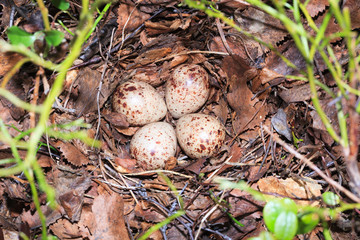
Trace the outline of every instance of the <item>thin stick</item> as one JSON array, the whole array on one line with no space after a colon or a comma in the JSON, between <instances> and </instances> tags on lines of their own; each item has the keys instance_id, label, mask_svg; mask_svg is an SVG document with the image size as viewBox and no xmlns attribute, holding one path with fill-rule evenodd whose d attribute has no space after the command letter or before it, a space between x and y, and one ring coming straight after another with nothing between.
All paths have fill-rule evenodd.
<instances>
[{"instance_id":1,"label":"thin stick","mask_svg":"<svg viewBox=\"0 0 360 240\"><path fill-rule=\"evenodd\" d=\"M314 164L308 159L306 157L299 153L289 145L283 141L277 136L270 131L267 126L264 126L264 130L273 137L275 141L283 147L290 153L305 163L320 176L325 180L332 186L337 188L344 193L351 199L355 202L360 203L360 198L359 198L351 192L332 179L330 178L325 174Z\"/></svg>"}]
</instances>

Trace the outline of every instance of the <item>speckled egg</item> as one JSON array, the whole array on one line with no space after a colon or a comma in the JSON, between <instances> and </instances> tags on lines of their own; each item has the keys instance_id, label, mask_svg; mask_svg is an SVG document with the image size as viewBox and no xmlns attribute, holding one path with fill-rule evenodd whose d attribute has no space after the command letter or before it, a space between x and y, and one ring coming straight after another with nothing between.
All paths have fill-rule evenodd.
<instances>
[{"instance_id":1,"label":"speckled egg","mask_svg":"<svg viewBox=\"0 0 360 240\"><path fill-rule=\"evenodd\" d=\"M161 120L166 114L167 110L165 102L163 98L156 91L152 86L147 83L135 80L131 80L120 85L116 90L114 94L112 104L114 111L124 114L126 118L130 125L134 125L139 126L144 125L148 123L155 122Z\"/></svg>"},{"instance_id":2,"label":"speckled egg","mask_svg":"<svg viewBox=\"0 0 360 240\"><path fill-rule=\"evenodd\" d=\"M167 106L169 111L174 118L178 118L186 114L195 112L201 108L207 100L210 92L210 87L208 77L206 70L198 65L190 64L184 64L174 69L173 73L170 79L166 82L165 97Z\"/></svg>"},{"instance_id":3,"label":"speckled egg","mask_svg":"<svg viewBox=\"0 0 360 240\"><path fill-rule=\"evenodd\" d=\"M190 157L195 159L197 158L210 157L216 153L220 148L224 142L225 136L225 130L219 121L215 118L209 115L201 114L189 114L180 118L177 123L176 128L176 134L179 144L185 153Z\"/></svg>"},{"instance_id":4,"label":"speckled egg","mask_svg":"<svg viewBox=\"0 0 360 240\"><path fill-rule=\"evenodd\" d=\"M155 123L151 123L144 126L135 133L131 140L130 145L130 151L132 156L137 160L138 164L146 170L163 169L170 157L175 157L177 143L175 130L173 128L170 124L163 122L157 122Z\"/></svg>"}]
</instances>

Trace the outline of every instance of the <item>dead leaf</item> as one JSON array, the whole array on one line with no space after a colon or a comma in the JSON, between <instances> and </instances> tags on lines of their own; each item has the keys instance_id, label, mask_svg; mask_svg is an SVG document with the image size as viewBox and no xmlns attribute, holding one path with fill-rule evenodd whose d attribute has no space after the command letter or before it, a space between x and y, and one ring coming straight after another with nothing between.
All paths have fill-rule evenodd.
<instances>
[{"instance_id":1,"label":"dead leaf","mask_svg":"<svg viewBox=\"0 0 360 240\"><path fill-rule=\"evenodd\" d=\"M165 216L159 213L152 208L150 207L148 208L144 207L144 208L141 206L146 206L146 204L139 202L140 203L135 206L134 211L136 216L146 221L146 222L157 223L162 221L165 220Z\"/></svg>"},{"instance_id":2,"label":"dead leaf","mask_svg":"<svg viewBox=\"0 0 360 240\"><path fill-rule=\"evenodd\" d=\"M327 144L329 146L330 146L334 143L334 139L331 137L317 112L315 111L311 111L310 114L313 119L312 127L314 131L315 135L316 138L321 140ZM328 99L320 100L320 105L325 113L326 115L329 119L336 133L339 134L340 131L338 122L337 113L336 107L335 104L331 105L328 104L333 100L330 98Z\"/></svg>"},{"instance_id":3,"label":"dead leaf","mask_svg":"<svg viewBox=\"0 0 360 240\"><path fill-rule=\"evenodd\" d=\"M128 4L120 4L117 11L118 15L117 21L118 25L118 31L116 35L120 35L124 30L125 34L134 30L146 21L150 16L150 15L140 11L137 7L131 6Z\"/></svg>"},{"instance_id":4,"label":"dead leaf","mask_svg":"<svg viewBox=\"0 0 360 240\"><path fill-rule=\"evenodd\" d=\"M13 68L16 63L20 61L20 60L24 57L16 53L9 52L3 53L5 52L0 52L0 76L4 76L6 74ZM0 82L2 82L1 80Z\"/></svg>"},{"instance_id":5,"label":"dead leaf","mask_svg":"<svg viewBox=\"0 0 360 240\"><path fill-rule=\"evenodd\" d=\"M130 239L127 230L125 223L124 216L124 203L122 198L119 194L115 193L111 194L107 194L103 192L103 193L94 198L94 202L92 208L93 213L95 217L95 228L93 234L90 238L90 240L100 239L105 240L109 240L118 239L120 235L122 237L120 238L125 240Z\"/></svg>"},{"instance_id":6,"label":"dead leaf","mask_svg":"<svg viewBox=\"0 0 360 240\"><path fill-rule=\"evenodd\" d=\"M246 31L253 35L258 37L265 42L268 43L274 44L284 39L284 38L288 33L283 25L280 20L276 19L265 12L261 10L257 9L253 7L249 7L242 11L236 11L235 16L236 20L241 27Z\"/></svg>"},{"instance_id":7,"label":"dead leaf","mask_svg":"<svg viewBox=\"0 0 360 240\"><path fill-rule=\"evenodd\" d=\"M319 201L310 202L306 200L296 200L293 198L312 199L322 196L321 195L322 186L320 185L310 178L303 177L303 180L297 179L288 178L284 180L280 179L271 176L269 177L260 179L258 182L258 186L261 192L266 193L273 193L278 194L284 197L288 197L293 199L298 204L302 205L306 205L310 204L317 207L320 203ZM267 195L269 200L275 197Z\"/></svg>"},{"instance_id":8,"label":"dead leaf","mask_svg":"<svg viewBox=\"0 0 360 240\"><path fill-rule=\"evenodd\" d=\"M225 125L228 116L229 110L228 112L228 107L226 102L222 97L218 102L218 104L216 104L212 105L212 110L221 122L221 123Z\"/></svg>"},{"instance_id":9,"label":"dead leaf","mask_svg":"<svg viewBox=\"0 0 360 240\"><path fill-rule=\"evenodd\" d=\"M279 108L277 113L271 118L271 123L274 128L276 131L276 132L285 137L286 137L287 140L291 142L292 141L292 137L290 128L288 125L287 118L286 114L282 108Z\"/></svg>"},{"instance_id":10,"label":"dead leaf","mask_svg":"<svg viewBox=\"0 0 360 240\"><path fill-rule=\"evenodd\" d=\"M265 106L261 107L261 104L257 103L257 99L252 100L253 95L247 85L247 81L255 77L257 73L256 69L252 68L242 59L239 56L233 55L224 58L223 70L227 73L229 80L229 91L227 95L227 100L232 109L234 109L237 114L234 121L234 125L236 132L242 131L246 130L245 127L252 129L260 124L260 122L264 120L267 113Z\"/></svg>"},{"instance_id":11,"label":"dead leaf","mask_svg":"<svg viewBox=\"0 0 360 240\"><path fill-rule=\"evenodd\" d=\"M159 76L161 71L161 67L160 67L155 64L149 64L149 65L141 67L136 68L135 71L134 79L135 79L148 83L153 86L157 86L161 84L162 82Z\"/></svg>"},{"instance_id":12,"label":"dead leaf","mask_svg":"<svg viewBox=\"0 0 360 240\"><path fill-rule=\"evenodd\" d=\"M303 84L305 85L295 86L287 90L283 90L279 91L279 95L285 102L289 103L296 102L300 102L308 100L311 98L311 92L309 84Z\"/></svg>"},{"instance_id":13,"label":"dead leaf","mask_svg":"<svg viewBox=\"0 0 360 240\"><path fill-rule=\"evenodd\" d=\"M327 0L310 0L306 6L306 9L309 13L311 17L314 17L318 15L319 13L324 11L329 5L329 1ZM301 0L302 4L303 3L307 0Z\"/></svg>"},{"instance_id":14,"label":"dead leaf","mask_svg":"<svg viewBox=\"0 0 360 240\"><path fill-rule=\"evenodd\" d=\"M115 112L109 112L111 113L104 114L102 115L108 122L114 126L119 127L125 128L129 127L129 123L127 122L126 117L124 114Z\"/></svg>"},{"instance_id":15,"label":"dead leaf","mask_svg":"<svg viewBox=\"0 0 360 240\"><path fill-rule=\"evenodd\" d=\"M191 18L187 18L184 20L182 20L178 18L174 20L167 21L167 20L157 22L147 21L145 23L146 31L148 35L152 36L160 34L168 33L173 31L179 29L179 28L183 30L189 27L191 20Z\"/></svg>"},{"instance_id":16,"label":"dead leaf","mask_svg":"<svg viewBox=\"0 0 360 240\"><path fill-rule=\"evenodd\" d=\"M166 48L155 49L147 51L136 58L135 61L136 66L144 66L150 63L152 63L168 55L172 52L172 49L170 48L164 47Z\"/></svg>"},{"instance_id":17,"label":"dead leaf","mask_svg":"<svg viewBox=\"0 0 360 240\"><path fill-rule=\"evenodd\" d=\"M60 239L72 239L77 237L81 237L83 239L91 238L89 237L92 235L95 223L94 215L88 207L84 207L81 213L81 217L79 222L71 223L68 219L64 219L64 218L59 220L50 226L51 231Z\"/></svg>"},{"instance_id":18,"label":"dead leaf","mask_svg":"<svg viewBox=\"0 0 360 240\"><path fill-rule=\"evenodd\" d=\"M115 128L118 132L123 134L127 136L131 136L135 134L135 132L141 127L133 127L123 128L115 127Z\"/></svg>"},{"instance_id":19,"label":"dead leaf","mask_svg":"<svg viewBox=\"0 0 360 240\"><path fill-rule=\"evenodd\" d=\"M109 74L105 75L102 86L101 91L99 102L97 104L97 96L99 84L101 80L101 74L99 71L88 68L83 68L77 75L76 83L74 87L78 87L79 95L74 104L74 108L75 108L78 115L85 114L92 112L96 110L98 105L101 108L110 95L114 90L118 82L114 80L116 76L116 71L111 74L115 76L109 76Z\"/></svg>"},{"instance_id":20,"label":"dead leaf","mask_svg":"<svg viewBox=\"0 0 360 240\"><path fill-rule=\"evenodd\" d=\"M226 40L228 45L232 52L232 54L238 55L243 59L248 59L244 46L244 42L238 37L227 37ZM221 37L217 36L215 37L213 37L210 42L210 47L209 47L211 51L227 53L227 51L222 41Z\"/></svg>"},{"instance_id":21,"label":"dead leaf","mask_svg":"<svg viewBox=\"0 0 360 240\"><path fill-rule=\"evenodd\" d=\"M126 158L126 159L118 157L117 156L114 160L114 161L116 165L114 166L116 170L120 173L132 173L135 171L136 167L136 159L130 159Z\"/></svg>"},{"instance_id":22,"label":"dead leaf","mask_svg":"<svg viewBox=\"0 0 360 240\"><path fill-rule=\"evenodd\" d=\"M60 172L59 170L55 170L53 176L56 190L57 194L57 200L60 205L61 206L71 222L79 221L84 199L84 195L86 190L91 186L91 182L90 177L83 173L79 174L73 174L65 172Z\"/></svg>"},{"instance_id":23,"label":"dead leaf","mask_svg":"<svg viewBox=\"0 0 360 240\"><path fill-rule=\"evenodd\" d=\"M82 165L86 165L89 163L89 159L74 146L69 142L63 142L59 140L55 144L56 147L59 148L60 151L66 160L70 163L77 167L84 166Z\"/></svg>"}]
</instances>

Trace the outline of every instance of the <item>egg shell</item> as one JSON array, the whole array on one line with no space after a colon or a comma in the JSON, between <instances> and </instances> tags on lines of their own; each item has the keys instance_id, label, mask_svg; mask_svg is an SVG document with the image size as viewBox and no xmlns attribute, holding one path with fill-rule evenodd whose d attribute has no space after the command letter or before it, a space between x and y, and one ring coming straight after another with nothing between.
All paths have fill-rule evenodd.
<instances>
[{"instance_id":1,"label":"egg shell","mask_svg":"<svg viewBox=\"0 0 360 240\"><path fill-rule=\"evenodd\" d=\"M195 112L201 108L207 100L210 92L210 87L208 78L208 74L205 69L198 65L192 64L183 64L175 69L172 74L171 78L167 81L166 85L165 96L167 106L169 111L174 118L178 118L186 114Z\"/></svg>"},{"instance_id":2,"label":"egg shell","mask_svg":"<svg viewBox=\"0 0 360 240\"><path fill-rule=\"evenodd\" d=\"M155 123L151 123L144 126L137 131L132 138L130 144L130 151L132 156L137 160L138 164L146 170L163 169L166 163L170 157L175 157L177 143L176 138L176 134L174 128L170 124L163 122L157 122Z\"/></svg>"},{"instance_id":3,"label":"egg shell","mask_svg":"<svg viewBox=\"0 0 360 240\"><path fill-rule=\"evenodd\" d=\"M219 121L215 118L209 115L201 114L189 114L180 118L177 123L176 128L176 133L178 141L180 146L186 154L190 157L195 159L199 158L210 157L214 155L221 147L224 142L225 136L225 130Z\"/></svg>"},{"instance_id":4,"label":"egg shell","mask_svg":"<svg viewBox=\"0 0 360 240\"><path fill-rule=\"evenodd\" d=\"M166 114L167 110L165 102L163 98L156 91L152 86L147 83L135 80L130 80L120 85L116 90L113 97L112 102L113 110L120 113L124 114L126 118L130 125L141 126L149 123L158 121L162 119Z\"/></svg>"}]
</instances>

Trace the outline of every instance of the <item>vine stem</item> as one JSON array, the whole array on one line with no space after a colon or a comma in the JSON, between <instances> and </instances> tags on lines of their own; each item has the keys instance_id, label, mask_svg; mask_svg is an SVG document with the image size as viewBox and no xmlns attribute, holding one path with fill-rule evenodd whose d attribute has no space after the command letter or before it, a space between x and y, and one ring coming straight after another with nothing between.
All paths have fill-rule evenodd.
<instances>
[{"instance_id":1,"label":"vine stem","mask_svg":"<svg viewBox=\"0 0 360 240\"><path fill-rule=\"evenodd\" d=\"M50 31L51 30L49 21L48 16L48 10L45 5L43 1L44 0L37 0L37 2L39 6L41 13L44 24L44 25L46 31Z\"/></svg>"}]
</instances>

